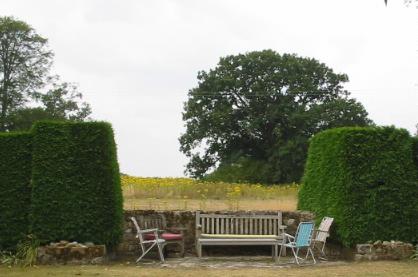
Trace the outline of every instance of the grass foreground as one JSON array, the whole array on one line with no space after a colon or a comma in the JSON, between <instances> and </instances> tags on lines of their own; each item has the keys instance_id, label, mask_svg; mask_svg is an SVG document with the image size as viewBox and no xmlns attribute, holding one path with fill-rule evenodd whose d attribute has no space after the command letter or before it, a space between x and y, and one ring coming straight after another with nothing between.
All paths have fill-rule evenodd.
<instances>
[{"instance_id":1,"label":"grass foreground","mask_svg":"<svg viewBox=\"0 0 418 277\"><path fill-rule=\"evenodd\" d=\"M11 268L0 266L0 276L23 277L64 276L124 276L128 277L132 276L164 276L181 277L204 276L226 276L230 277L247 276L255 277L283 276L302 277L306 276L315 277L338 276L350 276L367 277L378 276L383 277L398 276L407 277L418 276L418 262L392 262L376 262L350 263L342 265L330 266L311 266L271 269L248 268L230 269L189 268L169 268L139 267L131 265L87 266L43 266L28 268Z\"/></svg>"}]
</instances>

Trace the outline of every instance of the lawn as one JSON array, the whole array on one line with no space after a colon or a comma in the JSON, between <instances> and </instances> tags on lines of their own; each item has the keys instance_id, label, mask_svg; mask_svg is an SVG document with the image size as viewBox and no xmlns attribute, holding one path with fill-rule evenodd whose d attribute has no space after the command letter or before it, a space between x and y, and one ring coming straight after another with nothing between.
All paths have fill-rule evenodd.
<instances>
[{"instance_id":1,"label":"lawn","mask_svg":"<svg viewBox=\"0 0 418 277\"><path fill-rule=\"evenodd\" d=\"M143 267L137 267L130 265L92 266L43 266L32 268L14 268L0 267L0 276L25 277L62 276L124 276L128 277L132 276L167 276L176 277L209 276L226 276L230 277L239 276L263 276L267 277L271 276L314 277L339 276L356 276L360 277L373 276L385 277L394 276L401 277L418 276L418 262L372 262L368 263L351 263L343 265L329 266L312 266L272 269L259 269L255 268L233 269L186 268L165 268Z\"/></svg>"},{"instance_id":2,"label":"lawn","mask_svg":"<svg viewBox=\"0 0 418 277\"><path fill-rule=\"evenodd\" d=\"M128 210L142 209L171 210L205 210L209 211L214 210L278 210L289 211L296 210L297 206L297 194L299 187L297 184L290 184L266 186L261 184L229 183L221 182L209 182L199 181L187 178L149 178L135 177L123 175L121 178L124 198L124 208Z\"/></svg>"}]
</instances>

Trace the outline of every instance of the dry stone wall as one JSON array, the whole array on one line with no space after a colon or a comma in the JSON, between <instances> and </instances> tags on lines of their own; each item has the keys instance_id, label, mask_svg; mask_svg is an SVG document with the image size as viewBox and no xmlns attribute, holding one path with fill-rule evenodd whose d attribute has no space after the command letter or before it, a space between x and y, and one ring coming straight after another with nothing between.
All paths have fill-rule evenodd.
<instances>
[{"instance_id":1,"label":"dry stone wall","mask_svg":"<svg viewBox=\"0 0 418 277\"><path fill-rule=\"evenodd\" d=\"M388 260L398 260L407 259L413 255L414 251L414 246L411 244L398 241L375 241L377 242L366 244L357 244L356 249L356 253L354 257L355 261L365 261Z\"/></svg>"},{"instance_id":2,"label":"dry stone wall","mask_svg":"<svg viewBox=\"0 0 418 277\"><path fill-rule=\"evenodd\" d=\"M100 264L106 261L106 249L105 245L96 245L90 242L86 243L82 243L63 241L55 243L51 243L48 245L37 248L37 264L70 264L74 265L95 264Z\"/></svg>"}]
</instances>

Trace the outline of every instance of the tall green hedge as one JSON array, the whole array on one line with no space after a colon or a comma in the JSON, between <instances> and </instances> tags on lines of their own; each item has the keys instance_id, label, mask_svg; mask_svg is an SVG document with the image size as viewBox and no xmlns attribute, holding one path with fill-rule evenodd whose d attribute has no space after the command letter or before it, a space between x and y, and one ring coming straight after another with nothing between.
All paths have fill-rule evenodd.
<instances>
[{"instance_id":1,"label":"tall green hedge","mask_svg":"<svg viewBox=\"0 0 418 277\"><path fill-rule=\"evenodd\" d=\"M314 211L318 219L324 216L330 216L335 218L335 231L334 238L348 246L373 240L387 240L418 241L418 174L413 161L413 141L407 131L390 127L380 127L360 128L352 127L334 129L322 132L313 137L310 144L303 182L299 195L299 209Z\"/></svg>"},{"instance_id":2,"label":"tall green hedge","mask_svg":"<svg viewBox=\"0 0 418 277\"><path fill-rule=\"evenodd\" d=\"M30 187L31 169L31 163L32 139L30 133L1 133L0 136L0 249L7 249L12 248L27 234L29 225L29 214L31 189Z\"/></svg>"},{"instance_id":3,"label":"tall green hedge","mask_svg":"<svg viewBox=\"0 0 418 277\"><path fill-rule=\"evenodd\" d=\"M415 136L413 139L413 157L416 167L417 172L418 170L418 136Z\"/></svg>"},{"instance_id":4,"label":"tall green hedge","mask_svg":"<svg viewBox=\"0 0 418 277\"><path fill-rule=\"evenodd\" d=\"M110 246L114 246L120 241L122 233L122 198L119 171L116 155L116 146L114 141L113 130L109 124L100 122L80 123L58 122L42 122L35 125L33 131L34 136L32 180L33 184L31 216L32 232L43 241L72 240L83 242L89 241Z\"/></svg>"}]
</instances>

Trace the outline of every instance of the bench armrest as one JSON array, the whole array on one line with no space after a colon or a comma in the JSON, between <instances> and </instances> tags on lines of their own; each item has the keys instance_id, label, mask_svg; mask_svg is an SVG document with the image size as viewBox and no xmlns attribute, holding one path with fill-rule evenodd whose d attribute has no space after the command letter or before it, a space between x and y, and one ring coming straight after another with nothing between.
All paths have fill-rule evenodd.
<instances>
[{"instance_id":1,"label":"bench armrest","mask_svg":"<svg viewBox=\"0 0 418 277\"><path fill-rule=\"evenodd\" d=\"M202 228L203 227L199 224L197 224L196 227L196 229L201 230Z\"/></svg>"}]
</instances>

